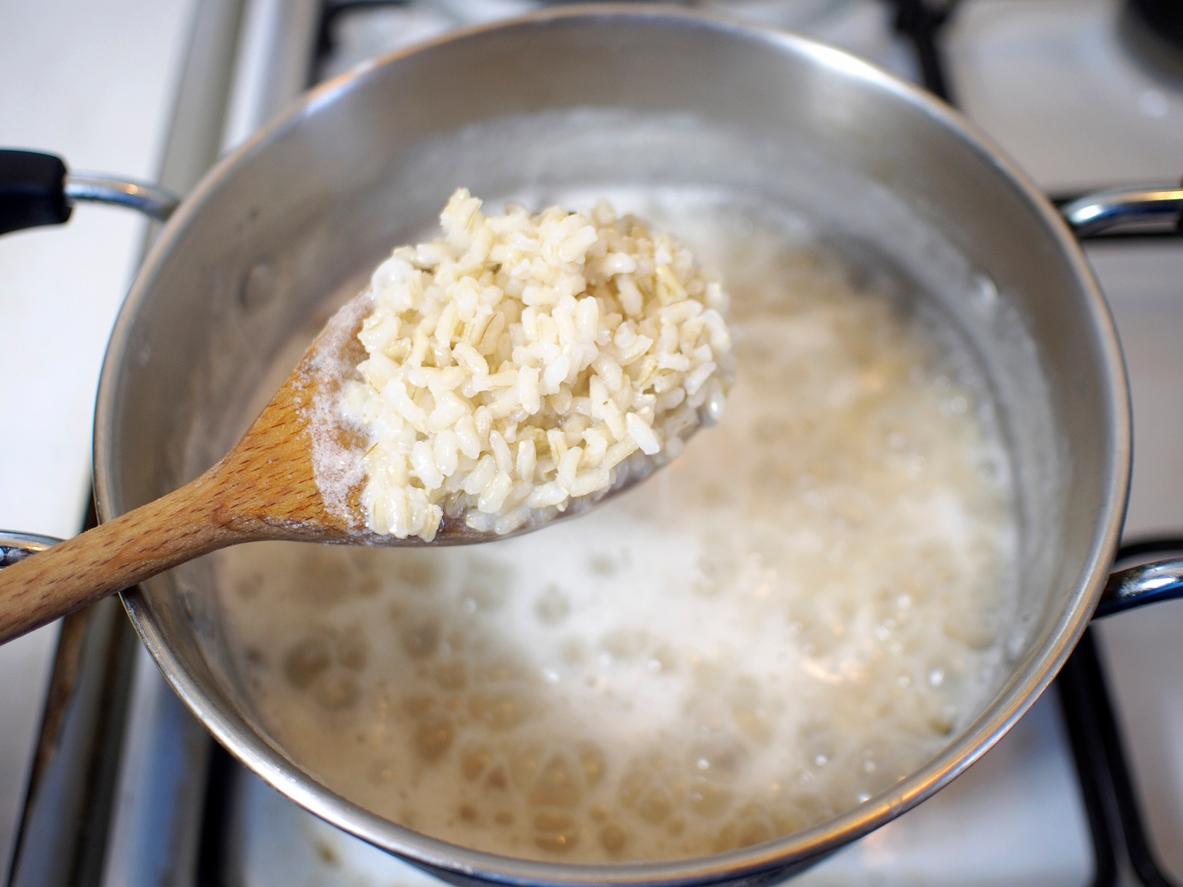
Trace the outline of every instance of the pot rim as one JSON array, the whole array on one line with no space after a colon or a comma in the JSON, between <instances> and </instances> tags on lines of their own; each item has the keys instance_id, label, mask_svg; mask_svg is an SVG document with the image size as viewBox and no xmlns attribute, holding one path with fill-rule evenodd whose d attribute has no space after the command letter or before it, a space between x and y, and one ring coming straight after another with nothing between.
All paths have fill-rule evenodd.
<instances>
[{"instance_id":1,"label":"pot rim","mask_svg":"<svg viewBox=\"0 0 1183 887\"><path fill-rule=\"evenodd\" d=\"M1028 667L1025 674L957 739L922 769L854 809L796 834L727 853L675 861L591 865L524 860L466 848L423 835L369 812L318 782L253 730L234 711L216 707L197 678L175 656L147 598L136 588L121 595L131 622L168 683L197 718L234 757L291 800L330 823L378 847L432 867L506 883L604 884L683 884L709 882L784 867L815 858L869 832L935 793L984 755L1009 730L1047 688L1079 640L1098 601L1117 545L1127 500L1131 458L1130 410L1127 378L1111 314L1084 255L1063 219L1025 174L978 127L928 93L855 56L799 35L678 8L617 3L565 7L463 29L369 61L316 87L218 163L202 179L157 239L116 319L101 372L94 427L94 471L98 519L107 520L132 506L121 497L114 428L120 405L118 385L129 364L133 323L153 291L149 282L208 198L244 159L257 154L328 102L404 59L440 46L477 39L488 31L543 27L554 21L581 20L602 24L625 20L706 29L726 37L791 52L854 77L907 102L959 139L1014 187L1038 215L1081 283L1084 309L1103 358L1105 427L1097 433L1110 436L1102 507L1076 587L1054 628L1053 641Z\"/></svg>"}]
</instances>

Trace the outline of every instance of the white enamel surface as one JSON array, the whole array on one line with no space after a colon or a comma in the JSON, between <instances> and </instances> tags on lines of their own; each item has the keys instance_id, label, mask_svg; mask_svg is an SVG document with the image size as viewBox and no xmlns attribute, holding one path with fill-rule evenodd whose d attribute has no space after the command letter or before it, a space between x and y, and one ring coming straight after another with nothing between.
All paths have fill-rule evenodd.
<instances>
[{"instance_id":1,"label":"white enamel surface","mask_svg":"<svg viewBox=\"0 0 1183 887\"><path fill-rule=\"evenodd\" d=\"M119 209L82 207L66 228L45 228L0 237L0 374L7 390L0 426L0 527L61 536L77 533L89 494L91 426L95 388L107 335L136 265L146 224L135 215ZM176 72L183 52L191 6L190 0L114 0L100 4L71 0L0 4L0 83L0 145L57 152L78 169L101 170L151 180L168 122ZM57 631L54 625L0 648L0 860L4 867L27 776L31 746L44 703L44 688Z\"/></svg>"},{"instance_id":2,"label":"white enamel surface","mask_svg":"<svg viewBox=\"0 0 1183 887\"><path fill-rule=\"evenodd\" d=\"M959 104L1048 192L1139 182L1176 182L1183 173L1183 64L1177 57L1158 64L1145 36L1125 21L1121 3L1114 0L1046 0L1018 3L1008 0L977 0L963 5L950 29L946 52Z\"/></svg>"},{"instance_id":3,"label":"white enamel surface","mask_svg":"<svg viewBox=\"0 0 1183 887\"><path fill-rule=\"evenodd\" d=\"M1180 535L1183 525L1183 415L1180 382L1183 378L1183 285L1183 242L1139 248L1099 246L1088 253L1114 311L1131 373L1134 416L1135 464L1126 536ZM1102 647L1130 761L1150 834L1162 865L1175 880L1183 879L1183 689L1179 679L1183 672L1183 601L1175 601L1107 619L1100 628Z\"/></svg>"}]
</instances>

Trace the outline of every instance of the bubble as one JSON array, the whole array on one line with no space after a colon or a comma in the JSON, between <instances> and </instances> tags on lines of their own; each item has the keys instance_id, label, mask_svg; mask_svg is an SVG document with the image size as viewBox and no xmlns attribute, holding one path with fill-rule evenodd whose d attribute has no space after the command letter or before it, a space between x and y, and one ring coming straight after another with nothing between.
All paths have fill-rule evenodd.
<instances>
[{"instance_id":1,"label":"bubble","mask_svg":"<svg viewBox=\"0 0 1183 887\"><path fill-rule=\"evenodd\" d=\"M952 734L956 726L957 714L956 708L951 706L943 706L929 714L927 721L931 730L939 736L946 737Z\"/></svg>"},{"instance_id":2,"label":"bubble","mask_svg":"<svg viewBox=\"0 0 1183 887\"><path fill-rule=\"evenodd\" d=\"M397 771L393 762L388 759L379 759L373 763L369 771L371 779L380 784L390 783L397 777Z\"/></svg>"},{"instance_id":3,"label":"bubble","mask_svg":"<svg viewBox=\"0 0 1183 887\"><path fill-rule=\"evenodd\" d=\"M523 665L507 658L500 658L482 662L480 667L475 670L475 679L482 684L511 684L521 682L526 676L526 671Z\"/></svg>"},{"instance_id":4,"label":"bubble","mask_svg":"<svg viewBox=\"0 0 1183 887\"><path fill-rule=\"evenodd\" d=\"M433 763L441 759L450 748L455 734L454 726L451 718L441 714L429 714L414 730L414 747L420 758L426 762Z\"/></svg>"},{"instance_id":5,"label":"bubble","mask_svg":"<svg viewBox=\"0 0 1183 887\"><path fill-rule=\"evenodd\" d=\"M302 639L291 647L283 660L283 671L286 678L295 688L306 689L322 674L327 670L331 662L330 646L324 637L315 636Z\"/></svg>"},{"instance_id":6,"label":"bubble","mask_svg":"<svg viewBox=\"0 0 1183 887\"><path fill-rule=\"evenodd\" d=\"M598 553L591 556L588 561L588 568L592 574L599 576L609 577L615 574L618 569L618 565L614 559L609 555L602 553Z\"/></svg>"},{"instance_id":7,"label":"bubble","mask_svg":"<svg viewBox=\"0 0 1183 887\"><path fill-rule=\"evenodd\" d=\"M489 769L485 779L485 785L490 788L494 789L503 790L508 787L509 781L503 766L499 765L495 765Z\"/></svg>"},{"instance_id":8,"label":"bubble","mask_svg":"<svg viewBox=\"0 0 1183 887\"><path fill-rule=\"evenodd\" d=\"M645 632L637 630L616 630L603 637L600 644L602 649L617 659L626 660L635 658L643 654L645 650L652 642L651 637Z\"/></svg>"},{"instance_id":9,"label":"bubble","mask_svg":"<svg viewBox=\"0 0 1183 887\"><path fill-rule=\"evenodd\" d=\"M571 638L564 641L561 646L561 652L562 660L567 664L573 666L577 666L582 664L587 661L588 655L587 645L581 639L575 638Z\"/></svg>"},{"instance_id":10,"label":"bubble","mask_svg":"<svg viewBox=\"0 0 1183 887\"><path fill-rule=\"evenodd\" d=\"M313 690L313 695L316 700L323 708L336 711L350 707L356 703L360 694L356 680L352 676L341 674L325 676L317 682Z\"/></svg>"},{"instance_id":11,"label":"bubble","mask_svg":"<svg viewBox=\"0 0 1183 887\"><path fill-rule=\"evenodd\" d=\"M492 756L488 748L482 745L475 745L462 750L459 757L461 772L465 779L471 782L480 778L489 766L492 760Z\"/></svg>"},{"instance_id":12,"label":"bubble","mask_svg":"<svg viewBox=\"0 0 1183 887\"><path fill-rule=\"evenodd\" d=\"M536 847L550 852L561 853L569 851L576 846L579 836L577 819L570 814L562 812L547 811L537 813L533 816L534 842Z\"/></svg>"},{"instance_id":13,"label":"bubble","mask_svg":"<svg viewBox=\"0 0 1183 887\"><path fill-rule=\"evenodd\" d=\"M583 742L578 745L577 753L586 785L593 787L599 784L603 777L606 769L606 762L604 754L597 745L587 742Z\"/></svg>"},{"instance_id":14,"label":"bubble","mask_svg":"<svg viewBox=\"0 0 1183 887\"><path fill-rule=\"evenodd\" d=\"M582 798L582 791L569 762L559 755L553 755L546 762L534 780L527 796L529 802L535 805L545 805L561 807L575 807Z\"/></svg>"},{"instance_id":15,"label":"bubble","mask_svg":"<svg viewBox=\"0 0 1183 887\"><path fill-rule=\"evenodd\" d=\"M548 626L558 625L567 617L570 611L569 601L558 586L552 583L546 589L539 597L535 603L534 611L539 621Z\"/></svg>"},{"instance_id":16,"label":"bubble","mask_svg":"<svg viewBox=\"0 0 1183 887\"><path fill-rule=\"evenodd\" d=\"M463 661L457 660L450 660L438 664L434 672L435 680L440 689L448 691L461 691L467 686L467 669Z\"/></svg>"},{"instance_id":17,"label":"bubble","mask_svg":"<svg viewBox=\"0 0 1183 887\"><path fill-rule=\"evenodd\" d=\"M402 626L400 633L400 640L403 648L409 657L415 660L420 660L432 657L439 647L441 631L439 620L435 617L426 617Z\"/></svg>"},{"instance_id":18,"label":"bubble","mask_svg":"<svg viewBox=\"0 0 1183 887\"><path fill-rule=\"evenodd\" d=\"M238 594L243 598L248 600L258 595L263 590L263 577L258 574L254 574L245 578L238 584L237 589Z\"/></svg>"},{"instance_id":19,"label":"bubble","mask_svg":"<svg viewBox=\"0 0 1183 887\"><path fill-rule=\"evenodd\" d=\"M414 589L425 590L435 585L439 572L439 565L432 553L411 551L405 549L397 552L393 565L392 574L405 585Z\"/></svg>"},{"instance_id":20,"label":"bubble","mask_svg":"<svg viewBox=\"0 0 1183 887\"><path fill-rule=\"evenodd\" d=\"M986 650L995 643L998 632L996 621L989 614L965 607L962 602L951 602L950 612L945 615L943 624L945 632L949 637L977 650Z\"/></svg>"},{"instance_id":21,"label":"bubble","mask_svg":"<svg viewBox=\"0 0 1183 887\"><path fill-rule=\"evenodd\" d=\"M725 735L715 735L704 739L699 739L692 743L688 750L688 757L695 770L709 770L720 777L735 777L742 771L746 763L748 755L742 743L733 737Z\"/></svg>"},{"instance_id":22,"label":"bubble","mask_svg":"<svg viewBox=\"0 0 1183 887\"><path fill-rule=\"evenodd\" d=\"M617 854L624 849L627 841L626 833L618 826L614 824L609 824L602 827L599 831L599 841L602 848L610 854Z\"/></svg>"},{"instance_id":23,"label":"bubble","mask_svg":"<svg viewBox=\"0 0 1183 887\"><path fill-rule=\"evenodd\" d=\"M696 780L689 793L689 807L697 816L709 818L716 817L725 811L730 806L733 794L730 789L714 784L706 780Z\"/></svg>"},{"instance_id":24,"label":"bubble","mask_svg":"<svg viewBox=\"0 0 1183 887\"><path fill-rule=\"evenodd\" d=\"M621 805L635 814L643 821L650 824L659 824L665 821L675 809L675 802L664 780L664 767L656 760L634 762L621 779L618 790L618 799Z\"/></svg>"},{"instance_id":25,"label":"bubble","mask_svg":"<svg viewBox=\"0 0 1183 887\"><path fill-rule=\"evenodd\" d=\"M514 571L512 567L501 560L481 557L474 557L471 562L461 590L461 607L468 613L491 613L499 610L507 598L513 581Z\"/></svg>"},{"instance_id":26,"label":"bubble","mask_svg":"<svg viewBox=\"0 0 1183 887\"><path fill-rule=\"evenodd\" d=\"M507 731L522 724L530 715L532 706L528 700L520 695L509 691L495 691L491 692L474 693L469 697L468 710L472 719L495 731Z\"/></svg>"},{"instance_id":27,"label":"bubble","mask_svg":"<svg viewBox=\"0 0 1183 887\"><path fill-rule=\"evenodd\" d=\"M770 841L780 833L776 823L768 812L758 805L749 804L742 807L737 816L719 832L715 846L716 851L720 852L749 846Z\"/></svg>"},{"instance_id":28,"label":"bubble","mask_svg":"<svg viewBox=\"0 0 1183 887\"><path fill-rule=\"evenodd\" d=\"M643 793L636 806L636 811L641 818L648 823L655 824L664 821L672 812L674 808L674 803L668 791L664 787L654 786Z\"/></svg>"},{"instance_id":29,"label":"bubble","mask_svg":"<svg viewBox=\"0 0 1183 887\"><path fill-rule=\"evenodd\" d=\"M401 706L404 713L412 718L418 718L424 716L431 711L434 706L434 697L430 695L413 695L403 698Z\"/></svg>"},{"instance_id":30,"label":"bubble","mask_svg":"<svg viewBox=\"0 0 1183 887\"><path fill-rule=\"evenodd\" d=\"M351 630L339 634L336 643L336 659L342 666L353 671L362 671L368 663L369 656L368 643L360 627L356 627Z\"/></svg>"}]
</instances>

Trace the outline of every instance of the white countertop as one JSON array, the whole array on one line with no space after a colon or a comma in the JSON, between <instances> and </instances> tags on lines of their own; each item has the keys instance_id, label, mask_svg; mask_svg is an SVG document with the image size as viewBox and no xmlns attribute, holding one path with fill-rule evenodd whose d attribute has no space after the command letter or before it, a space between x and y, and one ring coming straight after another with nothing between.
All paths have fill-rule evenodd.
<instances>
[{"instance_id":1,"label":"white countertop","mask_svg":"<svg viewBox=\"0 0 1183 887\"><path fill-rule=\"evenodd\" d=\"M77 533L89 493L92 402L108 331L138 260L146 223L125 210L83 206L65 228L44 228L0 237L0 376L9 392L0 422L0 527L59 536ZM152 180L170 116L175 80L185 50L193 0L107 0L101 4L77 0L0 4L0 33L5 35L0 64L0 146L34 148L60 154L71 168L103 171ZM17 810L23 797L32 739L41 715L44 685L57 631L52 626L0 648L0 872L6 867Z\"/></svg>"}]
</instances>

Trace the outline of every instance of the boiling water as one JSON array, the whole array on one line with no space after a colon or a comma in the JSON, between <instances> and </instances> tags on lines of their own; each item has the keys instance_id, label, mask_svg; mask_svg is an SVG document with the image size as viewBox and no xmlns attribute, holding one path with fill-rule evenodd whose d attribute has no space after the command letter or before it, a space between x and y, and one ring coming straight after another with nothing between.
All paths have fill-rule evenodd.
<instances>
[{"instance_id":1,"label":"boiling water","mask_svg":"<svg viewBox=\"0 0 1183 887\"><path fill-rule=\"evenodd\" d=\"M337 792L397 822L455 843L510 855L572 861L667 859L706 854L774 838L852 808L913 771L944 745L996 688L1016 544L1008 465L986 398L974 387L972 366L946 330L865 282L793 220L709 204L645 207L719 271L732 294L739 371L722 423L694 437L683 457L637 488L585 517L492 546L430 550L360 550L273 543L239 547L216 555L233 654L270 730L289 755Z\"/></svg>"}]
</instances>

